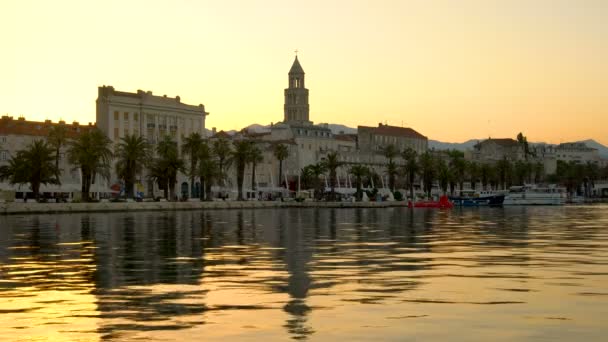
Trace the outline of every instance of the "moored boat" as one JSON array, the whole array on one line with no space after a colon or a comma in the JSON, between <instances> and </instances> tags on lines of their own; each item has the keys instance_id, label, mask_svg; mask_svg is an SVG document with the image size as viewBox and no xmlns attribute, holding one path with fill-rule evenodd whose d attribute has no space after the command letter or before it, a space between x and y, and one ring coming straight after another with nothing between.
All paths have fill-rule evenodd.
<instances>
[{"instance_id":1,"label":"moored boat","mask_svg":"<svg viewBox=\"0 0 608 342\"><path fill-rule=\"evenodd\" d=\"M449 209L453 208L454 204L449 200L447 196L444 195L440 197L439 201L418 201L414 203L410 202L408 202L408 208L432 208L445 209Z\"/></svg>"},{"instance_id":2,"label":"moored boat","mask_svg":"<svg viewBox=\"0 0 608 342\"><path fill-rule=\"evenodd\" d=\"M455 205L460 206L466 206L470 207L477 206L502 206L505 198L505 194L490 191L461 190L458 196L450 196L449 198Z\"/></svg>"},{"instance_id":3,"label":"moored boat","mask_svg":"<svg viewBox=\"0 0 608 342\"><path fill-rule=\"evenodd\" d=\"M565 203L566 195L565 189L554 186L543 187L524 185L526 186L515 186L511 187L503 203L505 205L562 205Z\"/></svg>"}]
</instances>

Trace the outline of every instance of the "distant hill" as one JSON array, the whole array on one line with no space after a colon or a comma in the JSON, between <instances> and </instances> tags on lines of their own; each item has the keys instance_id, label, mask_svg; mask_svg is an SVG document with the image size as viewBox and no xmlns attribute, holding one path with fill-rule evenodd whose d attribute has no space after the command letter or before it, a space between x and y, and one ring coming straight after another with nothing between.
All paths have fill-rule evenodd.
<instances>
[{"instance_id":1,"label":"distant hill","mask_svg":"<svg viewBox=\"0 0 608 342\"><path fill-rule=\"evenodd\" d=\"M428 145L429 149L444 150L450 149L451 150L456 150L463 151L474 148L472 147L483 139L471 139L461 143L453 143L443 142L435 140L429 140Z\"/></svg>"},{"instance_id":2,"label":"distant hill","mask_svg":"<svg viewBox=\"0 0 608 342\"><path fill-rule=\"evenodd\" d=\"M578 142L584 143L589 147L598 149L598 151L599 155L603 158L608 159L608 147L607 147L592 139L588 139L586 140L580 141Z\"/></svg>"}]
</instances>

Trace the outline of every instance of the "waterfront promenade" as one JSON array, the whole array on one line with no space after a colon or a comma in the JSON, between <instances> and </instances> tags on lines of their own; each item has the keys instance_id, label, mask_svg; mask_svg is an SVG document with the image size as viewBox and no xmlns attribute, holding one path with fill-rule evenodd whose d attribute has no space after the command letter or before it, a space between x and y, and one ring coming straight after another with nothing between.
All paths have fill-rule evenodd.
<instances>
[{"instance_id":1,"label":"waterfront promenade","mask_svg":"<svg viewBox=\"0 0 608 342\"><path fill-rule=\"evenodd\" d=\"M84 203L16 203L12 202L8 203L0 203L0 215L15 214L40 213L65 213L88 212L109 212L132 211L148 211L189 210L228 209L251 209L274 208L370 208L403 207L407 206L407 202L400 201L384 202L318 202L308 201L302 202L290 201L286 202L274 201L219 201L205 202L189 201L187 202L106 202Z\"/></svg>"}]
</instances>

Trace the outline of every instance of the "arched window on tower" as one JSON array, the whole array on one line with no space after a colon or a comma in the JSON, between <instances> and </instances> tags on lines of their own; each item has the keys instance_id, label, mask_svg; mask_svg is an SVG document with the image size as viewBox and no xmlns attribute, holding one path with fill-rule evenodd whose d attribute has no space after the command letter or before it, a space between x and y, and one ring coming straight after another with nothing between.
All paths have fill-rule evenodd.
<instances>
[{"instance_id":1,"label":"arched window on tower","mask_svg":"<svg viewBox=\"0 0 608 342\"><path fill-rule=\"evenodd\" d=\"M295 85L294 83L295 88L300 88L300 82L299 78L295 78L295 83L294 81Z\"/></svg>"}]
</instances>

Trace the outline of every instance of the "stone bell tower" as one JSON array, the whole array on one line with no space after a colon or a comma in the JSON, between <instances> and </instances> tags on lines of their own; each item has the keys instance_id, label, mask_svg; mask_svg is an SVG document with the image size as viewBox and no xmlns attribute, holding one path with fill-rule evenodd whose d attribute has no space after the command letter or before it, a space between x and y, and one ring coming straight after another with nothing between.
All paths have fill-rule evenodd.
<instances>
[{"instance_id":1,"label":"stone bell tower","mask_svg":"<svg viewBox=\"0 0 608 342\"><path fill-rule=\"evenodd\" d=\"M288 88L284 90L285 97L284 110L284 123L293 123L310 124L309 117L309 104L308 99L309 91L305 87L305 74L300 64L296 55L294 62L288 74L289 83Z\"/></svg>"}]
</instances>

